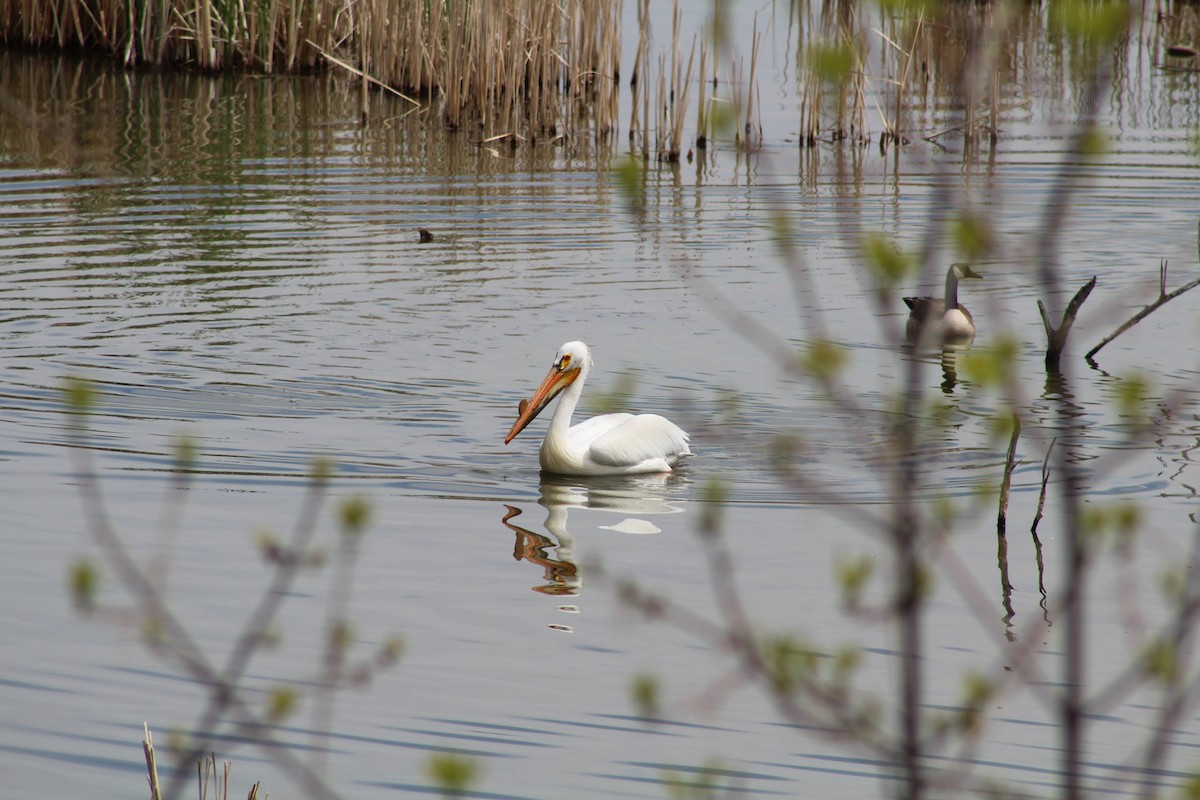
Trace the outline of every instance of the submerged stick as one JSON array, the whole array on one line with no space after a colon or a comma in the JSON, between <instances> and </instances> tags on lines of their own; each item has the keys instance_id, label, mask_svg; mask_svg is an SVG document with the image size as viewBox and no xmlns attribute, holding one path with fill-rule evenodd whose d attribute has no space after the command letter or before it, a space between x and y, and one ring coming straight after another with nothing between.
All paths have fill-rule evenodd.
<instances>
[{"instance_id":1,"label":"submerged stick","mask_svg":"<svg viewBox=\"0 0 1200 800\"><path fill-rule=\"evenodd\" d=\"M999 496L999 506L997 523L998 543L997 555L1003 606L1005 612L1004 621L1008 629L1005 635L1011 639L1011 621L1015 615L1011 600L1013 588L1009 578L1007 551L1006 524L1008 503L1012 476L1015 466L1015 455L1018 441L1021 431L1021 422L1018 414L1012 413L1012 429Z\"/></svg>"},{"instance_id":2,"label":"submerged stick","mask_svg":"<svg viewBox=\"0 0 1200 800\"><path fill-rule=\"evenodd\" d=\"M1040 605L1043 611L1043 619L1049 624L1048 595L1044 582L1044 561L1041 541L1038 535L1038 526L1043 517L1048 483L1050 472L1050 460L1051 454L1057 441L1057 437L1050 442L1042 467L1041 485L1037 507L1030 529L1032 540L1034 544L1037 570L1039 591L1041 596Z\"/></svg>"},{"instance_id":3,"label":"submerged stick","mask_svg":"<svg viewBox=\"0 0 1200 800\"><path fill-rule=\"evenodd\" d=\"M1135 325L1151 313L1166 303L1188 291L1200 284L1200 277L1168 294L1166 290L1166 280L1168 265L1167 259L1163 259L1160 263L1159 298L1144 308L1124 323L1114 332L1105 338L1097 345L1085 354L1085 358L1090 362L1095 354L1114 339Z\"/></svg>"},{"instance_id":4,"label":"submerged stick","mask_svg":"<svg viewBox=\"0 0 1200 800\"><path fill-rule=\"evenodd\" d=\"M999 504L997 524L998 533L1002 538L1006 532L1007 509L1012 476L1015 466L1015 457L1016 447L1022 428L1020 417L1014 412L1012 418L1013 429L1009 444L999 496Z\"/></svg>"}]
</instances>

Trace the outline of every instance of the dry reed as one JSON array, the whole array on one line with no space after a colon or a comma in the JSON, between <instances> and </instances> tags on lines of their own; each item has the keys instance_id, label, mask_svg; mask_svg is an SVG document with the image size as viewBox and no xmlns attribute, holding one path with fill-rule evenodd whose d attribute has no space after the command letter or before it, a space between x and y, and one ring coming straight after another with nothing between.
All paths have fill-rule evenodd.
<instances>
[{"instance_id":1,"label":"dry reed","mask_svg":"<svg viewBox=\"0 0 1200 800\"><path fill-rule=\"evenodd\" d=\"M761 118L756 107L758 97L757 76L757 62L763 34L758 31L758 20L755 14L751 43L750 70L747 76L744 57L737 57L733 59L730 72L731 76L730 83L737 124L735 135L735 142L740 150L756 150L762 143L762 129Z\"/></svg>"},{"instance_id":2,"label":"dry reed","mask_svg":"<svg viewBox=\"0 0 1200 800\"><path fill-rule=\"evenodd\" d=\"M696 147L700 150L706 149L709 132L709 120L707 88L708 84L707 71L709 49L713 26L707 25L702 29L700 46L699 83L699 94L697 110L696 133ZM715 41L712 45L715 50Z\"/></svg>"},{"instance_id":3,"label":"dry reed","mask_svg":"<svg viewBox=\"0 0 1200 800\"><path fill-rule=\"evenodd\" d=\"M632 96L629 136L632 144L640 132L642 139L642 152L644 157L648 155L649 149L648 139L649 127L649 93L645 83L649 77L649 56L651 29L649 15L649 0L638 0L637 13L639 36L630 85Z\"/></svg>"},{"instance_id":4,"label":"dry reed","mask_svg":"<svg viewBox=\"0 0 1200 800\"><path fill-rule=\"evenodd\" d=\"M665 57L660 57L659 67L658 98L659 119L657 129L657 156L659 160L671 162L678 161L682 151L682 141L694 66L696 43L694 38L685 71L680 46L682 19L682 13L676 0L673 7L672 22L672 40L670 52L670 67L666 66Z\"/></svg>"},{"instance_id":5,"label":"dry reed","mask_svg":"<svg viewBox=\"0 0 1200 800\"><path fill-rule=\"evenodd\" d=\"M746 147L751 148L761 145L763 132L760 111L761 103L757 79L757 70L758 60L763 34L758 31L758 19L756 14L754 20L751 49L751 63L746 98L746 110L743 128L746 138ZM754 105L757 99L759 108Z\"/></svg>"},{"instance_id":6,"label":"dry reed","mask_svg":"<svg viewBox=\"0 0 1200 800\"><path fill-rule=\"evenodd\" d=\"M303 71L328 64L353 70L363 82L387 86L403 94L437 100L443 119L453 128L475 123L488 131L525 129L536 135L555 132L574 117L592 121L598 135L607 135L615 126L620 48L620 0L492 0L486 3L456 0L407 3L400 0L260 0L251 4L239 0L0 0L0 36L4 41L34 47L57 47L109 53L127 64L183 64L207 70L240 69L267 72Z\"/></svg>"}]
</instances>

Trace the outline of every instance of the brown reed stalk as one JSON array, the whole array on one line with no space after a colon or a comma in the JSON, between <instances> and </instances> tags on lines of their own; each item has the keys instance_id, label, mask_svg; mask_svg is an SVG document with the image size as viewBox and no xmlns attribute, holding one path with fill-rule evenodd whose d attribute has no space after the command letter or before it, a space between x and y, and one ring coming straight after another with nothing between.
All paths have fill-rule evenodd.
<instances>
[{"instance_id":1,"label":"brown reed stalk","mask_svg":"<svg viewBox=\"0 0 1200 800\"><path fill-rule=\"evenodd\" d=\"M542 0L535 4L536 13L534 30L536 34L534 50L538 55L533 83L538 94L532 107L537 115L532 121L532 129L538 133L554 135L557 130L559 119L558 99L561 95L565 84L563 80L565 62L560 53L558 43L560 30L565 28L566 20L565 11L551 0Z\"/></svg>"},{"instance_id":2,"label":"brown reed stalk","mask_svg":"<svg viewBox=\"0 0 1200 800\"><path fill-rule=\"evenodd\" d=\"M744 126L747 137L747 144L750 148L762 143L762 130L761 117L754 104L758 95L757 74L757 66L762 38L765 34L758 31L758 17L755 13L752 35L750 75L747 90L746 116Z\"/></svg>"},{"instance_id":3,"label":"brown reed stalk","mask_svg":"<svg viewBox=\"0 0 1200 800\"><path fill-rule=\"evenodd\" d=\"M911 43L907 51L897 49L904 57L904 68L896 83L895 107L891 124L891 138L895 144L900 145L905 142L902 131L903 117L903 103L907 90L914 58L914 54L924 27L924 14L923 9L918 15ZM968 118L973 114L972 103L968 102L967 107ZM973 127L968 123L968 131Z\"/></svg>"},{"instance_id":4,"label":"brown reed stalk","mask_svg":"<svg viewBox=\"0 0 1200 800\"><path fill-rule=\"evenodd\" d=\"M672 44L670 52L670 66L668 70L665 57L660 59L659 70L659 120L656 133L658 160L673 162L679 160L682 149L682 139L695 57L696 43L694 37L684 75L680 44L682 16L678 0L674 1L672 23Z\"/></svg>"},{"instance_id":5,"label":"brown reed stalk","mask_svg":"<svg viewBox=\"0 0 1200 800\"><path fill-rule=\"evenodd\" d=\"M850 127L851 135L856 143L865 144L870 141L870 133L867 121L866 98L867 91L866 80L866 73L860 68L855 68L851 83L853 96ZM854 41L847 31L846 38L852 48L854 47ZM861 63L861 57L856 54L856 62Z\"/></svg>"},{"instance_id":6,"label":"brown reed stalk","mask_svg":"<svg viewBox=\"0 0 1200 800\"><path fill-rule=\"evenodd\" d=\"M649 79L649 38L651 33L649 15L649 0L638 0L637 15L639 38L634 60L633 73L630 83L632 97L629 133L631 143L640 131L643 135L643 156L647 155L648 149L644 130L649 123L648 110L645 104L648 90L646 84Z\"/></svg>"},{"instance_id":7,"label":"brown reed stalk","mask_svg":"<svg viewBox=\"0 0 1200 800\"><path fill-rule=\"evenodd\" d=\"M572 80L583 79L585 92L575 94L577 110L582 117L586 111L577 105L586 101L594 111L595 136L606 137L614 130L619 108L620 42L621 23L620 6L614 3L599 9L599 13L578 13L583 20L594 20L594 25L584 29L583 39L586 45L571 51L575 60ZM586 7L581 3L575 7L582 12Z\"/></svg>"},{"instance_id":8,"label":"brown reed stalk","mask_svg":"<svg viewBox=\"0 0 1200 800\"><path fill-rule=\"evenodd\" d=\"M217 66L216 52L213 44L213 18L210 0L196 0L196 10L197 26L194 32L194 37L197 48L196 59L199 66L203 68L211 69Z\"/></svg>"},{"instance_id":9,"label":"brown reed stalk","mask_svg":"<svg viewBox=\"0 0 1200 800\"><path fill-rule=\"evenodd\" d=\"M642 115L644 120L641 131L642 135L642 148L643 156L648 158L650 151L649 143L650 123L650 92L647 86L642 93ZM649 79L649 57L647 53L644 63L645 70L643 80Z\"/></svg>"},{"instance_id":10,"label":"brown reed stalk","mask_svg":"<svg viewBox=\"0 0 1200 800\"><path fill-rule=\"evenodd\" d=\"M666 55L659 55L659 67L657 88L655 106L658 111L658 117L655 121L654 128L654 151L661 161L667 161L666 154L667 149L666 132L671 125L671 103L670 92L667 88L667 78L671 76L666 63Z\"/></svg>"},{"instance_id":11,"label":"brown reed stalk","mask_svg":"<svg viewBox=\"0 0 1200 800\"><path fill-rule=\"evenodd\" d=\"M361 35L358 39L359 61L361 73L360 86L360 122L361 126L366 127L368 123L369 95L369 85L367 72L368 66L366 55L366 37Z\"/></svg>"},{"instance_id":12,"label":"brown reed stalk","mask_svg":"<svg viewBox=\"0 0 1200 800\"><path fill-rule=\"evenodd\" d=\"M446 0L445 5L447 16L450 20L446 48L447 53L445 62L442 66L442 77L439 81L439 86L442 97L442 113L444 122L453 129L458 127L461 117L461 75L463 51L462 32L461 27L453 22L457 17L457 6L466 0Z\"/></svg>"},{"instance_id":13,"label":"brown reed stalk","mask_svg":"<svg viewBox=\"0 0 1200 800\"><path fill-rule=\"evenodd\" d=\"M738 56L732 56L729 74L729 82L733 107L733 114L735 121L734 137L736 146L740 149L743 143L743 136L741 128L742 114L742 80L744 68L744 57Z\"/></svg>"},{"instance_id":14,"label":"brown reed stalk","mask_svg":"<svg viewBox=\"0 0 1200 800\"><path fill-rule=\"evenodd\" d=\"M708 116L707 77L708 49L712 26L707 24L702 28L700 40L699 92L696 127L696 148L704 151L707 147L709 121Z\"/></svg>"},{"instance_id":15,"label":"brown reed stalk","mask_svg":"<svg viewBox=\"0 0 1200 800\"><path fill-rule=\"evenodd\" d=\"M671 152L672 160L678 160L681 154L685 120L688 108L696 49L696 38L694 37L688 60L686 71L681 77L677 74L676 89L676 100L671 139Z\"/></svg>"},{"instance_id":16,"label":"brown reed stalk","mask_svg":"<svg viewBox=\"0 0 1200 800\"><path fill-rule=\"evenodd\" d=\"M1000 80L1000 75L999 70L992 69L991 73L989 87L989 143L993 148L997 144L998 138L999 88Z\"/></svg>"}]
</instances>

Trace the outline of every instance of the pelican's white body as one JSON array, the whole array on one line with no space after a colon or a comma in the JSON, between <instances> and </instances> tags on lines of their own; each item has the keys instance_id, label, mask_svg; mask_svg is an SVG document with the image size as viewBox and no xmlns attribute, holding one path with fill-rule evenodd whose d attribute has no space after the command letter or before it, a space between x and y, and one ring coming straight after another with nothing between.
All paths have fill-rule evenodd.
<instances>
[{"instance_id":1,"label":"pelican's white body","mask_svg":"<svg viewBox=\"0 0 1200 800\"><path fill-rule=\"evenodd\" d=\"M540 465L545 472L570 475L605 475L671 472L680 461L691 455L688 434L664 417L653 414L634 415L626 413L604 414L571 426L571 420L592 367L591 353L584 342L565 343L559 350L544 388L558 371L562 373L564 362L580 372L560 393L559 401L540 449ZM517 426L525 418L524 410Z\"/></svg>"},{"instance_id":2,"label":"pelican's white body","mask_svg":"<svg viewBox=\"0 0 1200 800\"><path fill-rule=\"evenodd\" d=\"M670 472L681 459L691 455L688 435L664 417L652 414L635 415L624 413L600 415L571 426L570 419L575 403L568 404L571 389L582 384L582 377L570 386L560 400L540 449L539 458L542 469L550 473L580 475L628 474Z\"/></svg>"}]
</instances>

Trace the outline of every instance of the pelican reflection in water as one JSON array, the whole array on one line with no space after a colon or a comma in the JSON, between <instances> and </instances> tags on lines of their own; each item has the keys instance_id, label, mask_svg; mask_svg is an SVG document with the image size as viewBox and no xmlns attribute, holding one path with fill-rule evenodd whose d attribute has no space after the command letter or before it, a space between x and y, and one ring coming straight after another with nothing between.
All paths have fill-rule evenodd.
<instances>
[{"instance_id":1,"label":"pelican reflection in water","mask_svg":"<svg viewBox=\"0 0 1200 800\"><path fill-rule=\"evenodd\" d=\"M514 557L543 567L545 583L533 587L534 591L556 596L571 597L580 595L584 577L574 554L576 540L567 527L569 510L574 509L598 510L628 515L610 525L596 525L597 529L633 534L657 533L661 530L644 516L680 513L685 509L668 501L665 492L680 479L666 475L646 475L627 478L610 478L590 479L587 484L564 476L544 475L540 487L541 496L538 503L547 509L545 524L546 535L514 523L523 510L510 504L501 522L515 534ZM574 607L560 606L560 610L569 611ZM556 625L559 630L568 627Z\"/></svg>"}]
</instances>

